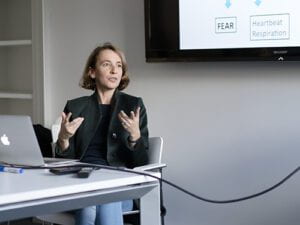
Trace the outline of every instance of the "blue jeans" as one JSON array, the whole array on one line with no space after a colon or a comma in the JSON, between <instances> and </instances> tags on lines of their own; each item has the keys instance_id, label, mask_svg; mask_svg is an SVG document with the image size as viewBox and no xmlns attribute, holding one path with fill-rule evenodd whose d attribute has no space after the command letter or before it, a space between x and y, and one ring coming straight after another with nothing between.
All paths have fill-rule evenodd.
<instances>
[{"instance_id":1,"label":"blue jeans","mask_svg":"<svg viewBox=\"0 0 300 225\"><path fill-rule=\"evenodd\" d=\"M123 212L129 211L132 210L133 206L133 201L131 200L125 200L127 201L110 203L94 206L92 206L76 210L75 211L75 225L123 225Z\"/></svg>"}]
</instances>

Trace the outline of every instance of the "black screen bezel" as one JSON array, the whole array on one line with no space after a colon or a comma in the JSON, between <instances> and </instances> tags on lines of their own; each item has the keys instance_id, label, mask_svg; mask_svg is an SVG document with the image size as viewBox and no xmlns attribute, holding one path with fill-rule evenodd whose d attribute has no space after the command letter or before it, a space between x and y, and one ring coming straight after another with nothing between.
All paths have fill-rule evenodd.
<instances>
[{"instance_id":1,"label":"black screen bezel","mask_svg":"<svg viewBox=\"0 0 300 225\"><path fill-rule=\"evenodd\" d=\"M182 50L179 49L179 0L144 0L145 18L145 34L146 56L146 62L169 62L192 61L279 61L285 60L292 61L300 61L300 47L262 47L256 48L212 49Z\"/></svg>"}]
</instances>

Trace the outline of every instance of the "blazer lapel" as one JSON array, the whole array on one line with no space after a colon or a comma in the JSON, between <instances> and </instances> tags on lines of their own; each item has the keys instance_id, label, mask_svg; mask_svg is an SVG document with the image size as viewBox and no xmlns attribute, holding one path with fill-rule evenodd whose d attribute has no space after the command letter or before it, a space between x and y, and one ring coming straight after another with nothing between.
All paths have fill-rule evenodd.
<instances>
[{"instance_id":1,"label":"blazer lapel","mask_svg":"<svg viewBox=\"0 0 300 225\"><path fill-rule=\"evenodd\" d=\"M90 96L89 101L87 107L83 110L82 115L84 118L83 129L81 129L82 133L77 137L81 137L79 141L79 143L82 147L80 148L85 151L94 135L101 119L101 113L99 109L99 107L97 93L95 92L94 94Z\"/></svg>"}]
</instances>

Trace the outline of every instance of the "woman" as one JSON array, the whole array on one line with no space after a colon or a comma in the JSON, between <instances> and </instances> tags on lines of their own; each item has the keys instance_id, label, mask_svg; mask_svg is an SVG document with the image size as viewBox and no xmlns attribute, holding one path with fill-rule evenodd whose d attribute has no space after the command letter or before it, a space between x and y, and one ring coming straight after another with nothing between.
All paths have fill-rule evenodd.
<instances>
[{"instance_id":1,"label":"woman","mask_svg":"<svg viewBox=\"0 0 300 225\"><path fill-rule=\"evenodd\" d=\"M146 110L141 98L131 96L122 92L128 85L129 79L127 72L127 64L123 53L110 43L107 43L94 49L88 59L80 82L80 86L94 91L92 95L78 98L68 101L62 114L62 122L57 144L56 153L62 157L81 159L79 161L96 164L115 166L122 166L130 168L147 164L148 160L148 134ZM102 225L123 225L122 211L132 209L132 201L118 202L89 207L75 211L76 225L87 225L91 224Z\"/></svg>"}]
</instances>

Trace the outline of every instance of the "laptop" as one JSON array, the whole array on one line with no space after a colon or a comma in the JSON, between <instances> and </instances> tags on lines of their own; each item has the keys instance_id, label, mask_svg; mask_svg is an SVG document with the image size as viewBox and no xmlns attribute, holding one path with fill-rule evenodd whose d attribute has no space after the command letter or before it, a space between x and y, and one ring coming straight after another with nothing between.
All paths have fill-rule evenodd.
<instances>
[{"instance_id":1,"label":"laptop","mask_svg":"<svg viewBox=\"0 0 300 225\"><path fill-rule=\"evenodd\" d=\"M33 125L30 116L16 115L0 115L0 163L17 165L24 166L43 166L48 165L48 162L45 162L40 149L33 127ZM50 161L54 163L58 161L55 159ZM63 161L71 161L69 159L65 159ZM61 162L61 159L57 160ZM77 160L71 160L72 162Z\"/></svg>"}]
</instances>

